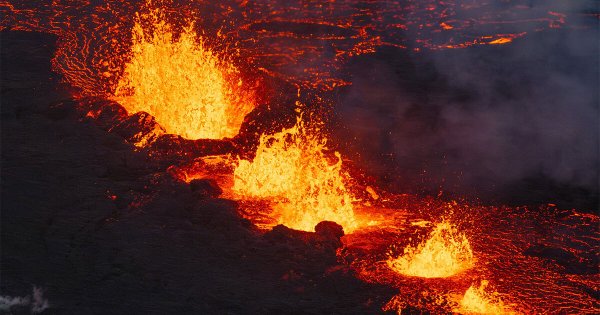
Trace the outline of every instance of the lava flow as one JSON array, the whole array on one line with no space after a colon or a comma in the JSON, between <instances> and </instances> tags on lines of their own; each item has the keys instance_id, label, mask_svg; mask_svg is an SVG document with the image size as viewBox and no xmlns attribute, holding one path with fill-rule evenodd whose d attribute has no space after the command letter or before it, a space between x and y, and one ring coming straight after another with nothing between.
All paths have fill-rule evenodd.
<instances>
[{"instance_id":1,"label":"lava flow","mask_svg":"<svg viewBox=\"0 0 600 315\"><path fill-rule=\"evenodd\" d=\"M272 135L261 135L255 158L251 161L240 159L234 173L234 192L245 198L267 198L274 201L275 209L274 215L279 223L299 230L312 231L318 222L325 221L334 221L342 225L347 232L356 229L357 225L353 210L352 197L345 183L347 175L342 169L342 160L339 152L331 152L327 147L327 139L316 126L307 126L300 114L295 125Z\"/></svg>"},{"instance_id":2,"label":"lava flow","mask_svg":"<svg viewBox=\"0 0 600 315\"><path fill-rule=\"evenodd\" d=\"M166 23L164 13L159 9L153 9L149 13L137 14L134 27L130 60L125 64L124 72L115 90L115 97L131 114L142 111L151 114L168 133L176 134L189 139L205 138L210 139L218 139L237 135L244 118L254 107L251 92L241 92L242 82L238 71L225 57L210 50L202 37L197 37L192 24L184 28L176 39L173 27Z\"/></svg>"}]
</instances>

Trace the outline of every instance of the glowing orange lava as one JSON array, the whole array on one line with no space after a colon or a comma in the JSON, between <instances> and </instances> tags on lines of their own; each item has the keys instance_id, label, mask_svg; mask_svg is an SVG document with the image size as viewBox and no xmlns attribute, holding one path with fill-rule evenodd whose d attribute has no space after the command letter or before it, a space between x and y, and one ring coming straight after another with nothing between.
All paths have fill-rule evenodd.
<instances>
[{"instance_id":1,"label":"glowing orange lava","mask_svg":"<svg viewBox=\"0 0 600 315\"><path fill-rule=\"evenodd\" d=\"M502 37L495 40L489 42L489 44L496 44L496 45L500 44L504 44L512 42L513 39L508 37Z\"/></svg>"},{"instance_id":2,"label":"glowing orange lava","mask_svg":"<svg viewBox=\"0 0 600 315\"><path fill-rule=\"evenodd\" d=\"M509 308L500 298L498 292L490 292L485 289L489 283L487 280L482 280L479 287L472 286L468 288L460 302L460 308L453 310L462 314L519 314Z\"/></svg>"},{"instance_id":3,"label":"glowing orange lava","mask_svg":"<svg viewBox=\"0 0 600 315\"><path fill-rule=\"evenodd\" d=\"M404 249L404 255L395 258L391 257L388 259L387 264L391 269L398 273L406 275L428 278L436 278L449 277L468 269L472 267L474 263L473 253L469 242L465 235L458 232L455 226L446 221L437 224L427 240L416 247L408 246Z\"/></svg>"},{"instance_id":4,"label":"glowing orange lava","mask_svg":"<svg viewBox=\"0 0 600 315\"><path fill-rule=\"evenodd\" d=\"M357 226L352 203L352 197L345 184L347 175L342 169L342 160L339 152L330 152L326 147L327 140L320 132L318 127L308 128L300 115L295 126L272 135L261 135L255 158L251 161L240 159L234 173L234 183L233 190L239 195L246 198L267 198L274 201L274 215L278 218L278 222L294 229L313 231L316 224L323 220L334 221L343 226L346 232L354 230Z\"/></svg>"},{"instance_id":5,"label":"glowing orange lava","mask_svg":"<svg viewBox=\"0 0 600 315\"><path fill-rule=\"evenodd\" d=\"M147 13L137 14L133 31L131 58L125 65L124 73L118 82L115 92L115 98L131 113L142 111L151 114L168 133L177 134L189 139L207 138L216 139L236 136L244 118L254 107L252 94L248 92L241 93L242 82L238 70L222 56L208 48L204 39L196 34L191 23L183 29L179 36L175 37L173 27L165 21L165 16L158 8Z\"/></svg>"}]
</instances>

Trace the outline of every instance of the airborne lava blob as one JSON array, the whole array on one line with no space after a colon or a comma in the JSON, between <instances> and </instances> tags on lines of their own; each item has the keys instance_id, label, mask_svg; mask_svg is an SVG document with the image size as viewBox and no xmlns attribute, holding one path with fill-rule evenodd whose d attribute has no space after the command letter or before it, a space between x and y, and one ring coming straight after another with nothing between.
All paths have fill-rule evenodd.
<instances>
[{"instance_id":1,"label":"airborne lava blob","mask_svg":"<svg viewBox=\"0 0 600 315\"><path fill-rule=\"evenodd\" d=\"M189 139L205 138L210 139L217 139L236 136L244 118L254 107L253 98L250 92L240 92L243 84L238 69L224 57L208 48L204 39L196 35L192 22L176 37L172 26L165 21L165 15L158 8L136 16L132 37L131 59L126 63L123 75L116 86L115 98L131 113L143 111L153 115L159 124L169 133L177 134Z\"/></svg>"},{"instance_id":2,"label":"airborne lava blob","mask_svg":"<svg viewBox=\"0 0 600 315\"><path fill-rule=\"evenodd\" d=\"M404 255L396 258L390 258L387 262L388 266L393 270L404 275L428 278L440 278L449 277L468 269L472 267L474 263L473 253L469 242L465 235L458 232L455 226L446 221L437 224L427 240L423 243L416 247L408 246L404 249Z\"/></svg>"},{"instance_id":3,"label":"airborne lava blob","mask_svg":"<svg viewBox=\"0 0 600 315\"><path fill-rule=\"evenodd\" d=\"M240 159L234 173L234 191L243 197L269 199L274 201L275 215L280 223L295 229L310 231L321 221L334 221L343 226L346 232L356 229L358 224L354 214L351 195L345 183L347 176L342 169L342 161L340 153L328 151L326 137L322 135L318 127L307 127L300 114L294 126L272 135L261 135L255 158L251 161Z\"/></svg>"}]
</instances>

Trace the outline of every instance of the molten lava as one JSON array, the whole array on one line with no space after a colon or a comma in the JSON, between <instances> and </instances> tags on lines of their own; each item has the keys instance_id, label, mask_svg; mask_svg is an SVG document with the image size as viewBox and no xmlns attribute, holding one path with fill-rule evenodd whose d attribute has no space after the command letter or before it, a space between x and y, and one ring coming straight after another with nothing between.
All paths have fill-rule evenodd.
<instances>
[{"instance_id":1,"label":"molten lava","mask_svg":"<svg viewBox=\"0 0 600 315\"><path fill-rule=\"evenodd\" d=\"M454 311L464 314L518 314L511 310L499 297L497 292L490 292L485 290L489 283L487 280L482 280L479 287L472 286L468 288L460 302L460 308Z\"/></svg>"},{"instance_id":2,"label":"molten lava","mask_svg":"<svg viewBox=\"0 0 600 315\"><path fill-rule=\"evenodd\" d=\"M436 225L436 226L427 240L423 243L416 247L408 246L404 249L404 255L396 258L390 257L387 262L388 266L394 271L404 275L428 278L438 278L449 277L468 269L472 267L474 263L473 253L469 242L465 235L458 232L456 228L448 222L444 221Z\"/></svg>"},{"instance_id":3,"label":"molten lava","mask_svg":"<svg viewBox=\"0 0 600 315\"><path fill-rule=\"evenodd\" d=\"M209 49L204 39L196 35L192 23L183 29L179 37L175 37L173 27L166 22L164 14L158 8L136 16L132 39L131 58L125 66L124 73L118 82L115 92L115 98L131 113L142 111L151 114L162 127L169 133L177 134L189 139L207 138L216 139L236 136L244 118L254 107L251 93L241 93L242 82L238 70L225 58Z\"/></svg>"},{"instance_id":4,"label":"molten lava","mask_svg":"<svg viewBox=\"0 0 600 315\"><path fill-rule=\"evenodd\" d=\"M345 183L347 176L342 169L342 160L339 152L330 152L326 147L327 139L320 132L320 128L307 126L300 115L292 128L285 129L273 135L261 135L255 158L251 161L240 159L234 173L234 183L233 190L239 195L246 198L266 198L274 201L274 215L278 218L278 222L294 229L312 231L317 223L324 220L334 221L343 226L346 232L354 230L357 226L352 203L352 197Z\"/></svg>"}]
</instances>

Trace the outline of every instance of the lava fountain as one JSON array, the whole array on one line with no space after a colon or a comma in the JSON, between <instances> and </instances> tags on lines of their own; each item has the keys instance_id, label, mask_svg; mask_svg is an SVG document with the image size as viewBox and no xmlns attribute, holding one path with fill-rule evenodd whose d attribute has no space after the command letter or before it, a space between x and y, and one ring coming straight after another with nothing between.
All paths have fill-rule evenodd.
<instances>
[{"instance_id":1,"label":"lava fountain","mask_svg":"<svg viewBox=\"0 0 600 315\"><path fill-rule=\"evenodd\" d=\"M503 314L508 315L519 314L511 309L500 299L498 292L490 292L486 289L489 283L487 280L482 280L479 287L471 286L468 288L460 302L460 308L453 311L463 314Z\"/></svg>"},{"instance_id":2,"label":"lava fountain","mask_svg":"<svg viewBox=\"0 0 600 315\"><path fill-rule=\"evenodd\" d=\"M274 201L274 215L280 223L298 230L312 231L317 223L324 221L334 221L343 226L347 233L357 228L357 221L354 214L351 195L345 183L348 175L342 170L342 161L340 153L330 151L327 147L327 138L321 134L319 126L307 126L300 114L294 126L271 135L261 135L255 157L252 161L240 159L234 171L234 192L244 198L260 198Z\"/></svg>"},{"instance_id":3,"label":"lava fountain","mask_svg":"<svg viewBox=\"0 0 600 315\"><path fill-rule=\"evenodd\" d=\"M396 272L404 275L428 278L442 278L449 277L466 270L472 267L474 263L473 253L469 242L465 235L459 232L456 227L447 221L443 221L437 224L427 240L416 247L408 246L404 249L404 255L395 258L391 257L387 260L387 265Z\"/></svg>"},{"instance_id":4,"label":"lava fountain","mask_svg":"<svg viewBox=\"0 0 600 315\"><path fill-rule=\"evenodd\" d=\"M158 8L145 13L137 13L132 33L132 44L130 60L125 64L124 72L115 89L115 99L119 102L131 113L143 111L155 117L156 121L169 133L176 134L189 139L218 139L236 136L245 117L254 107L252 92L241 92L243 83L238 69L224 56L216 53L209 48L204 38L196 35L193 22L183 29L178 37L175 36L173 26L167 23L163 12Z\"/></svg>"}]
</instances>

